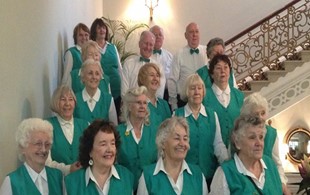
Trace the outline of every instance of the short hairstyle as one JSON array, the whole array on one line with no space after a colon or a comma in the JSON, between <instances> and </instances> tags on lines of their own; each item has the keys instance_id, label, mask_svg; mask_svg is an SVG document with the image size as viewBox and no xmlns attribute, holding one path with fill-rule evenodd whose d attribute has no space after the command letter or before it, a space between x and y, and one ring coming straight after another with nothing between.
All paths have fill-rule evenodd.
<instances>
[{"instance_id":1,"label":"short hairstyle","mask_svg":"<svg viewBox=\"0 0 310 195\"><path fill-rule=\"evenodd\" d=\"M153 37L154 41L155 44L155 39L156 39L155 35L150 31L149 30L145 30L143 31L142 32L140 36L139 43L139 44L143 41L144 41L145 36L149 35Z\"/></svg>"},{"instance_id":2,"label":"short hairstyle","mask_svg":"<svg viewBox=\"0 0 310 195\"><path fill-rule=\"evenodd\" d=\"M261 107L268 113L268 103L266 99L260 94L256 92L255 92L245 98L244 101L243 105L241 109L241 114L253 114L253 111L258 108Z\"/></svg>"},{"instance_id":3,"label":"short hairstyle","mask_svg":"<svg viewBox=\"0 0 310 195\"><path fill-rule=\"evenodd\" d=\"M162 157L164 153L162 147L166 141L169 136L175 131L177 125L182 126L185 130L188 136L189 139L190 135L190 133L188 124L186 119L183 117L172 116L172 117L167 119L162 122L158 129L155 142L156 142L157 147L158 151L158 156L160 156Z\"/></svg>"},{"instance_id":4,"label":"short hairstyle","mask_svg":"<svg viewBox=\"0 0 310 195\"><path fill-rule=\"evenodd\" d=\"M137 81L138 79L138 85L140 86L144 85L145 87L145 83L148 75L148 71L150 68L154 68L157 74L159 74L159 77L161 77L161 74L158 66L154 63L147 63L141 67L139 71Z\"/></svg>"},{"instance_id":5,"label":"short hairstyle","mask_svg":"<svg viewBox=\"0 0 310 195\"><path fill-rule=\"evenodd\" d=\"M218 54L217 56L216 54L210 62L209 67L209 74L212 75L213 75L215 67L218 62L222 61L228 64L229 68L230 68L230 72L232 72L232 67L231 62L228 56L224 54ZM213 83L214 81L212 77L210 75L211 82Z\"/></svg>"},{"instance_id":6,"label":"short hairstyle","mask_svg":"<svg viewBox=\"0 0 310 195\"><path fill-rule=\"evenodd\" d=\"M147 88L144 86L139 86L141 87L132 88L127 90L127 91L122 99L121 115L121 119L122 121L127 123L128 125L129 119L129 110L130 104L134 102L137 97L141 95L146 95L147 97ZM144 124L149 125L149 117L150 113L148 107L146 116L144 120Z\"/></svg>"},{"instance_id":7,"label":"short hairstyle","mask_svg":"<svg viewBox=\"0 0 310 195\"><path fill-rule=\"evenodd\" d=\"M196 73L189 75L186 80L185 83L184 87L183 87L180 95L182 100L187 102L188 100L188 96L190 87L193 85L199 85L201 84L203 88L203 96L204 98L206 94L206 90L205 85L203 81L200 76Z\"/></svg>"},{"instance_id":8,"label":"short hairstyle","mask_svg":"<svg viewBox=\"0 0 310 195\"><path fill-rule=\"evenodd\" d=\"M94 41L96 41L97 35L96 30L97 26L101 27L105 27L106 29L106 33L105 40L108 41L109 37L109 31L108 27L105 23L102 18L96 18L93 22L91 26L90 33L90 39Z\"/></svg>"},{"instance_id":9,"label":"short hairstyle","mask_svg":"<svg viewBox=\"0 0 310 195\"><path fill-rule=\"evenodd\" d=\"M60 85L59 87L55 89L54 93L53 93L50 105L50 109L54 112L59 114L60 110L59 106L59 102L62 96L63 96L69 93L73 98L76 105L76 97L73 91L70 86L64 85Z\"/></svg>"},{"instance_id":10,"label":"short hairstyle","mask_svg":"<svg viewBox=\"0 0 310 195\"><path fill-rule=\"evenodd\" d=\"M74 44L77 44L77 36L79 31L82 30L88 33L89 34L90 34L90 30L89 29L86 25L82 23L78 23L75 27L73 31L73 34Z\"/></svg>"},{"instance_id":11,"label":"short hairstyle","mask_svg":"<svg viewBox=\"0 0 310 195\"><path fill-rule=\"evenodd\" d=\"M87 168L89 166L90 154L93 148L95 137L98 133L100 131L106 133L113 133L115 138L115 142L116 150L117 152L119 148L121 143L119 132L116 129L113 123L101 119L97 119L91 123L84 131L82 136L80 137L79 154L79 160L83 168Z\"/></svg>"},{"instance_id":12,"label":"short hairstyle","mask_svg":"<svg viewBox=\"0 0 310 195\"><path fill-rule=\"evenodd\" d=\"M86 67L88 67L90 65L97 65L99 68L100 74L101 72L101 77L103 77L103 70L99 61L96 61L92 59L86 59L88 60L84 61L81 67L81 71L80 76L82 83L83 81Z\"/></svg>"},{"instance_id":13,"label":"short hairstyle","mask_svg":"<svg viewBox=\"0 0 310 195\"><path fill-rule=\"evenodd\" d=\"M233 147L232 149L238 153L240 149L236 148L236 144L235 143L240 141L240 139L242 139L245 134L245 131L250 127L254 127L258 126L262 128L264 132L264 137L266 133L266 129L264 123L265 121L254 115L240 115L235 121L231 136L232 147Z\"/></svg>"},{"instance_id":14,"label":"short hairstyle","mask_svg":"<svg viewBox=\"0 0 310 195\"><path fill-rule=\"evenodd\" d=\"M53 141L53 127L47 120L43 120L39 118L29 118L23 120L18 127L15 136L16 141L19 147L19 148L23 148L28 147L29 142L31 137L33 133L42 132L46 133L49 137L50 139L50 143L54 142ZM20 153L19 155L19 159L22 161L24 161L24 155Z\"/></svg>"},{"instance_id":15,"label":"short hairstyle","mask_svg":"<svg viewBox=\"0 0 310 195\"><path fill-rule=\"evenodd\" d=\"M225 50L225 45L223 39L217 37L212 39L207 43L206 47L207 45L207 57L210 58L210 56L213 50L214 46L219 45L221 45Z\"/></svg>"},{"instance_id":16,"label":"short hairstyle","mask_svg":"<svg viewBox=\"0 0 310 195\"><path fill-rule=\"evenodd\" d=\"M86 42L82 47L81 53L82 61L84 62L86 59L87 61L88 49L91 47L95 48L99 53L101 56L100 52L100 48L97 42L93 41L94 40L90 40Z\"/></svg>"}]
</instances>

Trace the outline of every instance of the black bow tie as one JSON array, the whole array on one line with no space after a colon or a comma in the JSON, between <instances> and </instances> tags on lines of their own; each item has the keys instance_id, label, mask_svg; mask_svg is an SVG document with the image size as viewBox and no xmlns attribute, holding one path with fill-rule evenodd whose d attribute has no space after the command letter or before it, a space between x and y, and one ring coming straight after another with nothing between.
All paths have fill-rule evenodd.
<instances>
[{"instance_id":1,"label":"black bow tie","mask_svg":"<svg viewBox=\"0 0 310 195\"><path fill-rule=\"evenodd\" d=\"M141 56L140 59L140 61L145 62L150 62L150 59L146 58L145 58Z\"/></svg>"},{"instance_id":2,"label":"black bow tie","mask_svg":"<svg viewBox=\"0 0 310 195\"><path fill-rule=\"evenodd\" d=\"M158 50L153 50L153 54L159 53L157 54L161 55L162 51L161 49L160 49Z\"/></svg>"},{"instance_id":3,"label":"black bow tie","mask_svg":"<svg viewBox=\"0 0 310 195\"><path fill-rule=\"evenodd\" d=\"M199 49L198 48L194 49L191 48L190 50L190 54L196 53L199 54Z\"/></svg>"}]
</instances>

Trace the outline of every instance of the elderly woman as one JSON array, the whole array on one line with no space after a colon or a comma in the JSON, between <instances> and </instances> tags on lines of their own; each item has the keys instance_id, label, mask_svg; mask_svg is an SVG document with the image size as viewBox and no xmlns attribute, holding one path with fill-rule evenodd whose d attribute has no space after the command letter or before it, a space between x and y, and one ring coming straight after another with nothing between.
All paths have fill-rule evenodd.
<instances>
[{"instance_id":1,"label":"elderly woman","mask_svg":"<svg viewBox=\"0 0 310 195\"><path fill-rule=\"evenodd\" d=\"M135 179L134 186L134 190L137 190L138 180L141 175L143 166L151 164L156 162L157 158L157 151L155 143L156 130L153 126L149 124L149 112L147 108L147 90L144 86L135 88L129 89L123 98L122 117L125 123L119 125L117 128L120 133L122 143L120 151L118 154L118 163L128 168L134 175Z\"/></svg>"},{"instance_id":2,"label":"elderly woman","mask_svg":"<svg viewBox=\"0 0 310 195\"><path fill-rule=\"evenodd\" d=\"M283 194L291 194L286 184L287 184L287 178L285 175L279 155L279 141L277 135L277 130L272 127L268 125L265 125L266 131L266 135L264 141L264 155L266 155L273 159L275 163L277 166L280 176L282 184ZM259 117L263 120L265 121L267 120L268 112L268 103L266 99L258 93L253 93L245 98L244 101L243 106L241 109L241 114L251 114L255 115Z\"/></svg>"},{"instance_id":3,"label":"elderly woman","mask_svg":"<svg viewBox=\"0 0 310 195\"><path fill-rule=\"evenodd\" d=\"M89 39L90 31L88 27L84 24L82 23L78 23L75 27L73 31L73 37L75 46L70 48L65 52L64 61L64 69L63 73L62 84L67 84L70 74L71 71L80 68L82 64L81 51L81 49L84 43L86 43Z\"/></svg>"},{"instance_id":4,"label":"elderly woman","mask_svg":"<svg viewBox=\"0 0 310 195\"><path fill-rule=\"evenodd\" d=\"M140 68L138 75L138 85L141 86L145 86L147 89L148 107L150 111L150 121L152 126L155 126L155 128L159 127L160 123L166 119L171 117L171 112L167 101L163 99L156 96L157 91L160 86L160 71L157 65L153 63L147 63Z\"/></svg>"},{"instance_id":5,"label":"elderly woman","mask_svg":"<svg viewBox=\"0 0 310 195\"><path fill-rule=\"evenodd\" d=\"M113 99L111 95L103 92L98 88L103 72L99 61L96 61L92 59L87 59L83 64L81 70L81 80L86 87L80 92L76 93L77 104L74 113L75 117L84 119L90 122L98 118L108 120L116 125L119 123L117 117L114 103Z\"/></svg>"},{"instance_id":6,"label":"elderly woman","mask_svg":"<svg viewBox=\"0 0 310 195\"><path fill-rule=\"evenodd\" d=\"M193 164L199 165L207 181L208 186L209 188L214 174L218 165L218 163L222 163L223 161L228 159L228 152L222 140L220 126L217 114L215 113L213 109L204 106L202 103L203 98L205 97L206 91L204 83L198 74L191 74L185 82L185 85L181 94L182 99L188 103L183 107L176 109L174 113L177 116L186 118L188 123L191 136L190 143L191 148L188 153L186 157L186 161Z\"/></svg>"},{"instance_id":7,"label":"elderly woman","mask_svg":"<svg viewBox=\"0 0 310 195\"><path fill-rule=\"evenodd\" d=\"M71 88L62 84L61 86L54 91L50 107L52 111L56 113L56 116L47 119L53 126L53 145L48 159L46 163L48 166L60 169L64 175L66 175L80 168L80 164L77 160L78 156L78 149L79 139L82 134L84 130L88 126L88 122L85 120L73 117L73 114L76 103L76 98Z\"/></svg>"},{"instance_id":8,"label":"elderly woman","mask_svg":"<svg viewBox=\"0 0 310 195\"><path fill-rule=\"evenodd\" d=\"M145 167L139 182L138 195L159 194L199 194L204 195L208 194L207 188L204 177L199 167L195 165L187 164L185 160L186 155L189 149L189 128L185 118L172 117L172 118L165 120L160 126L156 136L156 143L160 157L156 163Z\"/></svg>"},{"instance_id":9,"label":"elderly woman","mask_svg":"<svg viewBox=\"0 0 310 195\"><path fill-rule=\"evenodd\" d=\"M133 192L133 176L131 172L121 165L115 165L115 160L120 144L120 137L113 124L110 123L103 120L95 120L84 132L80 140L79 159L83 168L65 177L66 190L68 195L78 195L111 194L131 195Z\"/></svg>"},{"instance_id":10,"label":"elderly woman","mask_svg":"<svg viewBox=\"0 0 310 195\"><path fill-rule=\"evenodd\" d=\"M217 55L210 61L209 72L211 76L212 86L208 91L205 98L204 97L203 103L206 107L210 107L216 112L219 117L219 120L221 129L221 133L223 141L227 148L229 144L231 130L233 126L235 120L240 114L240 110L243 104L244 94L240 91L234 87L230 87L229 82L230 75L232 70L230 60L227 55Z\"/></svg>"},{"instance_id":11,"label":"elderly woman","mask_svg":"<svg viewBox=\"0 0 310 195\"><path fill-rule=\"evenodd\" d=\"M267 156L263 155L264 145L264 140L266 132L264 121L258 117L250 115L242 115L236 120L232 135L232 145L237 152L234 155L232 159L224 163L217 169L211 185L211 194L219 195L217 194L225 195L234 194L238 195L243 194L263 194L282 195L282 187L280 177L276 166L273 160Z\"/></svg>"},{"instance_id":12,"label":"elderly woman","mask_svg":"<svg viewBox=\"0 0 310 195\"><path fill-rule=\"evenodd\" d=\"M20 152L19 159L24 162L19 168L8 175L4 180L0 190L0 194L7 195L23 195L27 194L31 195L48 194L63 194L63 177L61 171L45 166L45 163L48 157L49 151L52 145L53 137L53 127L49 122L38 118L30 118L22 121L16 133L16 139Z\"/></svg>"},{"instance_id":13,"label":"elderly woman","mask_svg":"<svg viewBox=\"0 0 310 195\"><path fill-rule=\"evenodd\" d=\"M207 45L207 49L206 53L209 60L212 60L215 55L222 54L220 55L224 54L225 50L225 45L223 39L217 37L210 40ZM208 88L212 86L211 77L210 79L209 70L209 63L197 70L197 72L204 82L206 87ZM230 73L229 83L230 87L234 87L237 88L237 86L236 81L232 70Z\"/></svg>"},{"instance_id":14,"label":"elderly woman","mask_svg":"<svg viewBox=\"0 0 310 195\"><path fill-rule=\"evenodd\" d=\"M109 36L108 28L107 26L101 18L96 18L93 22L91 26L90 33L90 39L97 42L100 48L101 58L101 65L105 73L105 74L109 75L110 79L111 87L111 92L114 99L117 112L119 113L121 101L121 96L120 98L121 90L121 78L122 68L118 51L115 45L111 43L108 42Z\"/></svg>"},{"instance_id":15,"label":"elderly woman","mask_svg":"<svg viewBox=\"0 0 310 195\"><path fill-rule=\"evenodd\" d=\"M84 63L87 59L92 59L96 61L100 61L101 58L100 51L98 44L94 41L90 40L83 45L82 50L82 59ZM80 74L81 76L81 68L79 68L71 71L69 80L68 81L67 85L72 87L74 94L83 90L85 86L84 85L81 81ZM109 77L102 72L102 77L100 81L99 88L102 92L107 93L111 93L110 90L110 86Z\"/></svg>"}]
</instances>

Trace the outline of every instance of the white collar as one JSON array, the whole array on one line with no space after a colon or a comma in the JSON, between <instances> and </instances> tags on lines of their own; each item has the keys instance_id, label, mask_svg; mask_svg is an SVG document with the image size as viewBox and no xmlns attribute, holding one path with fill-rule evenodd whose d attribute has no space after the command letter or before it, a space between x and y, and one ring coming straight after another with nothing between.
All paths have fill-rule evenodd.
<instances>
[{"instance_id":1,"label":"white collar","mask_svg":"<svg viewBox=\"0 0 310 195\"><path fill-rule=\"evenodd\" d=\"M24 166L25 166L33 182L35 183L37 179L39 176L40 175L46 182L47 180L47 176L45 166L40 173L38 173L31 168L26 162L24 162Z\"/></svg>"},{"instance_id":2,"label":"white collar","mask_svg":"<svg viewBox=\"0 0 310 195\"><path fill-rule=\"evenodd\" d=\"M157 175L160 171L163 171L166 175L168 174L166 170L165 169L162 157L160 157L157 162L156 165L155 169L153 173L153 175ZM192 173L188 165L185 160L183 160L182 165L182 167L180 173L185 172L183 171L187 171L190 174L192 175Z\"/></svg>"},{"instance_id":3,"label":"white collar","mask_svg":"<svg viewBox=\"0 0 310 195\"><path fill-rule=\"evenodd\" d=\"M241 160L237 154L235 152L234 157L235 162L238 172L244 175L253 176L253 173L252 173L246 169L246 168ZM260 159L260 162L263 168L263 173L265 168L266 170L267 168L267 167L263 160L264 159Z\"/></svg>"},{"instance_id":4,"label":"white collar","mask_svg":"<svg viewBox=\"0 0 310 195\"><path fill-rule=\"evenodd\" d=\"M58 122L59 122L61 126L66 125L68 124L73 125L73 115L72 118L68 121L64 119L58 114L56 114L56 116L58 120Z\"/></svg>"},{"instance_id":5,"label":"white collar","mask_svg":"<svg viewBox=\"0 0 310 195\"><path fill-rule=\"evenodd\" d=\"M82 50L81 46L77 45L76 44L76 48L79 49L77 50L81 52Z\"/></svg>"},{"instance_id":6,"label":"white collar","mask_svg":"<svg viewBox=\"0 0 310 195\"><path fill-rule=\"evenodd\" d=\"M188 102L184 107L184 113L185 117L187 117L191 115L193 114L191 113L193 113L188 104ZM205 108L203 104L201 104L201 107L199 113L200 114L206 117L207 117L206 109Z\"/></svg>"},{"instance_id":7,"label":"white collar","mask_svg":"<svg viewBox=\"0 0 310 195\"><path fill-rule=\"evenodd\" d=\"M86 186L88 185L90 180L91 180L97 184L99 186L94 176L90 167L87 167L85 174L85 178ZM116 178L116 179L120 179L119 175L114 165L112 165L111 168L111 170L107 180L109 180L112 176Z\"/></svg>"},{"instance_id":8,"label":"white collar","mask_svg":"<svg viewBox=\"0 0 310 195\"><path fill-rule=\"evenodd\" d=\"M231 91L230 88L230 87L228 84L225 90L224 91L219 88L214 82L212 85L212 89L217 96L219 96L223 94L224 93L227 95L229 95Z\"/></svg>"},{"instance_id":9,"label":"white collar","mask_svg":"<svg viewBox=\"0 0 310 195\"><path fill-rule=\"evenodd\" d=\"M97 90L93 97L91 98L87 92L85 87L82 92L83 101L86 102L90 100L91 99L97 102L99 101L101 92L99 88L97 88Z\"/></svg>"}]
</instances>

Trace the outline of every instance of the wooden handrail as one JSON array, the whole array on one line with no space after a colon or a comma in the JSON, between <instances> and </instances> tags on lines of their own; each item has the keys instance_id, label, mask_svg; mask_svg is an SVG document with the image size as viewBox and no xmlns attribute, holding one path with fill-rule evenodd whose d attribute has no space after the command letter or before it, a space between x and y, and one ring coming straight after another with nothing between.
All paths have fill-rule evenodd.
<instances>
[{"instance_id":1,"label":"wooden handrail","mask_svg":"<svg viewBox=\"0 0 310 195\"><path fill-rule=\"evenodd\" d=\"M244 35L249 32L256 28L265 22L269 20L282 12L288 8L292 6L298 2L302 1L300 0L293 0L293 1L289 3L282 8L276 11L263 19L246 29L230 39L225 42L225 45L228 45Z\"/></svg>"}]
</instances>

